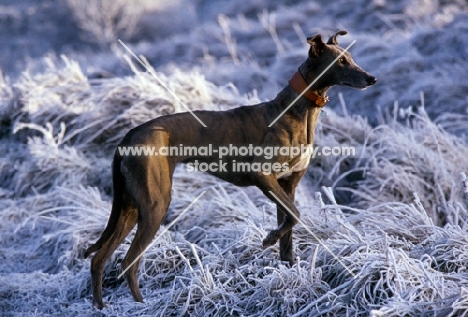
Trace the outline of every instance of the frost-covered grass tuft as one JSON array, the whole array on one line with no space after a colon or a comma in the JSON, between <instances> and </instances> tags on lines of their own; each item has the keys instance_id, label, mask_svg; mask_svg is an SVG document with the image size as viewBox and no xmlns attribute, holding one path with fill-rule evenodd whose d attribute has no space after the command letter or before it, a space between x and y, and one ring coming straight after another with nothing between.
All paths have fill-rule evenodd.
<instances>
[{"instance_id":1,"label":"frost-covered grass tuft","mask_svg":"<svg viewBox=\"0 0 468 317\"><path fill-rule=\"evenodd\" d=\"M412 203L416 192L421 198L421 203L435 225L455 224L465 227L468 209L463 200L464 191L459 174L468 169L468 154L467 139L449 133L429 119L422 107L419 113L404 114L403 119L395 118L374 128L361 118L340 117L330 111L330 115L324 119L319 131L318 146L353 146L356 154L352 157L320 157L312 163L310 177L317 182L327 183L335 188L343 201L359 207L366 208L385 202L395 202Z\"/></svg>"},{"instance_id":2,"label":"frost-covered grass tuft","mask_svg":"<svg viewBox=\"0 0 468 317\"><path fill-rule=\"evenodd\" d=\"M318 145L353 145L359 150L355 158L316 158L311 165L306 180L335 186L322 188L323 197L304 183L300 186L297 202L304 222L319 240L299 225L295 228L295 249L298 262L291 268L279 261L277 246L262 251L261 242L269 230L275 227L275 206L256 189L240 189L207 175L190 173L180 166L174 176L173 198L166 223L170 222L203 190L207 190L206 196L192 207L144 256L138 272L146 304L133 303L125 282L116 278L121 272L119 264L128 249L134 233L130 234L108 263L104 278L104 298L112 305L104 311L111 316L131 312L137 315L202 315L297 316L326 314L331 315L384 316L419 315L432 310L443 316L454 310L464 313L467 259L466 200L459 172L468 170L465 159L468 151L465 141L443 130L423 114L413 114L408 122L392 121L373 128L361 118L337 115L329 110L329 115L322 118L317 137ZM45 73L23 77L17 84L15 108L3 105L16 119L6 144L2 144L5 155L1 160L2 196L0 203L2 214L0 249L4 262L0 292L5 313L21 313L86 315L92 312L90 300L89 261L81 258L86 247L98 238L107 221L110 209L110 166L111 150L127 130L151 117L182 110L149 75L141 73L122 79L103 80L97 85L88 82L74 62L65 58L63 66L52 65ZM216 109L217 105L234 106L238 100L254 103L229 87L217 87L199 75L177 72L169 76L159 75L195 108ZM61 87L38 86L42 77L52 81L77 74L74 84ZM24 96L26 81L43 97L28 107ZM344 189L351 192L348 205L340 204L340 198L333 193ZM348 272L328 251L331 250L352 273ZM440 222L436 212L445 214L445 223ZM354 182L347 176L359 174ZM76 97L65 103L70 93ZM336 186L339 179L345 180L341 186Z\"/></svg>"}]
</instances>

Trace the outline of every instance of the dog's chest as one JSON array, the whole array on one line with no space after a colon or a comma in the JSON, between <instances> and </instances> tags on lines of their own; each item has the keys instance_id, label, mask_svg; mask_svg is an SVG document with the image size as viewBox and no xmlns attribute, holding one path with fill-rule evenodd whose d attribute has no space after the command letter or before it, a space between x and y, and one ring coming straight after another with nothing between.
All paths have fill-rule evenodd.
<instances>
[{"instance_id":1,"label":"dog's chest","mask_svg":"<svg viewBox=\"0 0 468 317\"><path fill-rule=\"evenodd\" d=\"M298 162L287 170L287 171L277 173L277 179L286 178L287 178L292 175L292 173L301 171L307 168L308 167L313 150L312 148L312 144L308 144L310 145L307 145L307 150L303 153L302 153L300 158Z\"/></svg>"}]
</instances>

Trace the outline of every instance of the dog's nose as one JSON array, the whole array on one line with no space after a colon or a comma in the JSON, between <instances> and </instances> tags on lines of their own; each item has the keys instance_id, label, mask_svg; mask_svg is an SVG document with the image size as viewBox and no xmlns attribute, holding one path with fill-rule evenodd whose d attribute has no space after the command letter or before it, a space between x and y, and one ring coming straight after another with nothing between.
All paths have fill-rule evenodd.
<instances>
[{"instance_id":1,"label":"dog's nose","mask_svg":"<svg viewBox=\"0 0 468 317\"><path fill-rule=\"evenodd\" d=\"M369 78L368 76L367 82L369 86L374 85L376 83L377 79L376 77L370 76Z\"/></svg>"}]
</instances>

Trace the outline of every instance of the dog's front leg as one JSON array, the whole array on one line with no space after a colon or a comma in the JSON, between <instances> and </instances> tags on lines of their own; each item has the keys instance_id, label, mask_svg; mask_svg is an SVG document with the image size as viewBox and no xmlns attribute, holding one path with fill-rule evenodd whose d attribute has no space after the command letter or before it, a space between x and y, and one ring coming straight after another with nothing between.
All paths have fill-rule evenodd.
<instances>
[{"instance_id":1,"label":"dog's front leg","mask_svg":"<svg viewBox=\"0 0 468 317\"><path fill-rule=\"evenodd\" d=\"M302 171L293 173L290 177L281 179L278 180L279 184L294 204L296 187L303 176L307 170ZM287 261L292 266L295 262L293 250L292 235L292 229L283 235L280 239L280 257L282 261ZM279 227L285 220L285 218L288 214L288 211L283 209L285 208L280 204L277 204L277 222Z\"/></svg>"},{"instance_id":2,"label":"dog's front leg","mask_svg":"<svg viewBox=\"0 0 468 317\"><path fill-rule=\"evenodd\" d=\"M263 241L263 249L273 245L294 227L294 225L298 222L296 218L300 218L300 213L294 205L293 199L288 195L280 185L274 174L266 175L259 173L256 176L256 185L265 195L279 206L286 206L281 208L282 210L286 209L284 214L282 223L275 229L271 230L267 236ZM295 216L291 215L292 212Z\"/></svg>"}]
</instances>

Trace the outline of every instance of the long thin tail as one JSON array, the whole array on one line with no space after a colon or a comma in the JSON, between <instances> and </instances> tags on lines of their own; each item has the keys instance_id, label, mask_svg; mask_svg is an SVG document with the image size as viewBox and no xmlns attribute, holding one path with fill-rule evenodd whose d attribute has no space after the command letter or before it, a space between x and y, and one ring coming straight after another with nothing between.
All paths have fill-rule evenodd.
<instances>
[{"instance_id":1,"label":"long thin tail","mask_svg":"<svg viewBox=\"0 0 468 317\"><path fill-rule=\"evenodd\" d=\"M113 201L111 213L106 227L98 241L96 242L87 249L84 254L84 258L86 258L93 253L99 250L109 239L115 231L118 220L122 213L123 201L125 186L125 182L120 169L122 158L117 151L114 156L112 167L113 191Z\"/></svg>"}]
</instances>

